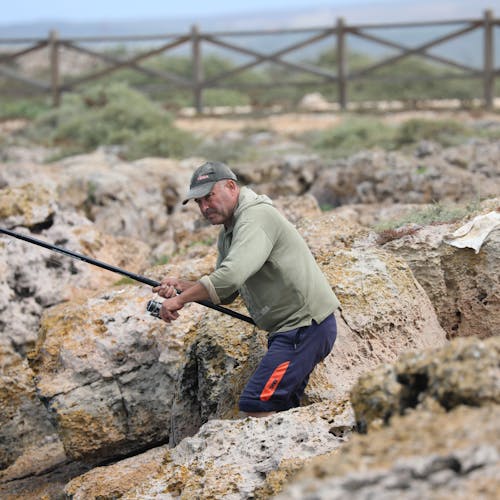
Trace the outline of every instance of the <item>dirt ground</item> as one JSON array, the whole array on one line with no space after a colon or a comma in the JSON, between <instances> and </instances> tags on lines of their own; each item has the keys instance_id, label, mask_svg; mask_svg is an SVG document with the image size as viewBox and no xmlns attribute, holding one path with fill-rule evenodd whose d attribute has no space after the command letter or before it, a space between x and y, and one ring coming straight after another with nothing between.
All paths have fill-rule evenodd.
<instances>
[{"instance_id":1,"label":"dirt ground","mask_svg":"<svg viewBox=\"0 0 500 500\"><path fill-rule=\"evenodd\" d=\"M209 116L197 117L178 117L174 123L181 129L206 137L215 137L223 133L233 131L239 131L247 129L269 131L285 136L291 136L312 130L321 130L333 127L352 115L340 113L288 113L257 117L241 115L229 117L220 116L214 117ZM394 112L378 115L379 119L388 124L397 125L412 118L435 119L449 119L461 122L490 121L500 123L500 114L475 110L471 112L463 111L410 111Z\"/></svg>"},{"instance_id":2,"label":"dirt ground","mask_svg":"<svg viewBox=\"0 0 500 500\"><path fill-rule=\"evenodd\" d=\"M11 120L0 121L0 135L4 135L6 136L10 134L14 133L22 129L27 125L28 121L23 119L13 119Z\"/></svg>"},{"instance_id":3,"label":"dirt ground","mask_svg":"<svg viewBox=\"0 0 500 500\"><path fill-rule=\"evenodd\" d=\"M327 112L323 113L291 113L275 114L264 116L240 115L227 116L177 117L174 125L182 129L206 138L215 137L227 132L248 130L261 131L269 131L285 137L290 137L312 130L322 130L336 126L349 117L354 116L350 113ZM411 118L438 119L449 119L461 122L487 121L500 123L500 113L487 112L476 110L471 112L463 111L423 111L410 111L392 112L378 115L378 118L388 124L397 125ZM23 128L27 125L27 121L19 119L0 122L0 135L7 135Z\"/></svg>"}]
</instances>

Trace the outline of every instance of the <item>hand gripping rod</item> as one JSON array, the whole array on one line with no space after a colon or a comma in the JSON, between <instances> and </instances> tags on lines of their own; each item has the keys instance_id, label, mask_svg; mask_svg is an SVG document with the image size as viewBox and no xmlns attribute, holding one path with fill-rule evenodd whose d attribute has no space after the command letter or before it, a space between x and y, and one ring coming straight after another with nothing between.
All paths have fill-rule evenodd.
<instances>
[{"instance_id":1,"label":"hand gripping rod","mask_svg":"<svg viewBox=\"0 0 500 500\"><path fill-rule=\"evenodd\" d=\"M136 274L89 257L45 242L41 240L28 236L6 229L0 227L0 232L5 234L48 249L69 256L73 258L130 278L134 280L153 287L160 285L161 283L143 276ZM215 310L246 322L255 325L253 319L230 309L216 305L209 301L197 301L196 303Z\"/></svg>"}]
</instances>

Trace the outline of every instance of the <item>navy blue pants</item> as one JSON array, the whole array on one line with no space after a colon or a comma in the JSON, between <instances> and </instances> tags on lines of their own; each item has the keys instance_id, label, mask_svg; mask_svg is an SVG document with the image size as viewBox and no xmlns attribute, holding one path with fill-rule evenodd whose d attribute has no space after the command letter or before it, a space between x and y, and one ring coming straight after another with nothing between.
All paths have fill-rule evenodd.
<instances>
[{"instance_id":1,"label":"navy blue pants","mask_svg":"<svg viewBox=\"0 0 500 500\"><path fill-rule=\"evenodd\" d=\"M239 403L239 409L244 412L260 412L281 411L300 406L300 401L314 367L330 353L336 339L337 330L335 318L333 314L319 324L313 321L313 325L271 335L268 341L268 351L261 361L257 369L250 379L242 393Z\"/></svg>"}]
</instances>

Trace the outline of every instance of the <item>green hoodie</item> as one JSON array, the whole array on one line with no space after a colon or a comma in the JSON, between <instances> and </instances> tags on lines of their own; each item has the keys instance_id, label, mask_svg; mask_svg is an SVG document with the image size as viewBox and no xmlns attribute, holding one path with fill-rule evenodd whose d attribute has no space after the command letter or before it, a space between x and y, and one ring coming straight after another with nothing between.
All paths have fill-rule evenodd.
<instances>
[{"instance_id":1,"label":"green hoodie","mask_svg":"<svg viewBox=\"0 0 500 500\"><path fill-rule=\"evenodd\" d=\"M214 304L230 303L240 293L253 319L259 327L270 332L286 331L311 324L314 319L318 324L339 307L339 302L305 242L293 225L280 214L267 196L257 194L244 186L240 192L238 204L233 216L233 226L226 228L222 227L218 240L218 257L215 271L208 276L204 276L200 281L207 289Z\"/></svg>"}]
</instances>

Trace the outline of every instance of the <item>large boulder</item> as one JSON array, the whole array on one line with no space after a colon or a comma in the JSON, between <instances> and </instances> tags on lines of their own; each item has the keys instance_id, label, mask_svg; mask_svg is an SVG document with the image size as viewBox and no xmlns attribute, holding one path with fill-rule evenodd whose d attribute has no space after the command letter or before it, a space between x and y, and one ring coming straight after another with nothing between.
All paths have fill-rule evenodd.
<instances>
[{"instance_id":1,"label":"large boulder","mask_svg":"<svg viewBox=\"0 0 500 500\"><path fill-rule=\"evenodd\" d=\"M152 445L167 442L169 438L171 413L178 375L184 359L186 350L193 335L191 331L204 315L206 309L197 304L187 305L181 318L170 326L146 313L146 304L152 297L151 288L128 285L114 288L105 293L97 294L89 298L82 297L48 309L43 315L37 345L29 357L30 365L36 376L38 393L49 409L68 456L74 459L83 459L91 462L124 455ZM196 262L191 261L183 269L169 269L172 274L200 273L206 266L205 259ZM160 269L153 269L151 274L160 273Z\"/></svg>"},{"instance_id":2,"label":"large boulder","mask_svg":"<svg viewBox=\"0 0 500 500\"><path fill-rule=\"evenodd\" d=\"M335 206L358 203L430 203L436 201L452 201L459 202L476 200L478 196L487 197L496 196L500 189L500 179L498 175L498 159L493 152L498 152L498 143L485 144L475 143L468 147L468 155L463 157L460 164L456 159L460 154L455 150L444 150L440 153L422 158L408 156L397 152L386 152L381 150L363 151L345 159L339 160L330 167L321 170L313 183L309 192L317 198L320 205ZM479 168L478 152L488 150L492 163L486 168Z\"/></svg>"},{"instance_id":3,"label":"large boulder","mask_svg":"<svg viewBox=\"0 0 500 500\"><path fill-rule=\"evenodd\" d=\"M104 233L115 236L123 236L148 241L150 245L157 244L160 236L167 230L168 216L175 211L188 184L192 172L197 165L196 160L177 162L172 160L156 158L146 158L130 163L125 162L101 149L91 154L68 158L51 166L52 174L58 178L59 197L63 208L75 208L83 212Z\"/></svg>"},{"instance_id":4,"label":"large boulder","mask_svg":"<svg viewBox=\"0 0 500 500\"><path fill-rule=\"evenodd\" d=\"M0 219L5 227L23 226L30 228L42 228L50 223L55 214L57 207L55 201L55 193L46 186L30 183L15 187L6 187L0 190Z\"/></svg>"},{"instance_id":5,"label":"large boulder","mask_svg":"<svg viewBox=\"0 0 500 500\"><path fill-rule=\"evenodd\" d=\"M46 308L81 295L87 295L119 281L120 276L100 268L20 240L5 236L0 241L0 271L0 308L1 342L10 342L18 351L25 353L31 349L36 341L40 317ZM73 212L55 213L47 228L34 234L25 227L16 227L16 232L44 241L133 272L138 272L147 267L149 260L149 247L144 243L126 238L116 238L102 233L86 218Z\"/></svg>"},{"instance_id":6,"label":"large boulder","mask_svg":"<svg viewBox=\"0 0 500 500\"><path fill-rule=\"evenodd\" d=\"M180 370L172 411L171 444L178 444L184 437L194 435L202 424L213 418L238 418L238 402L239 396L252 373L265 353L266 334L251 325L215 312L207 312L203 320L196 327L195 335L186 353L186 358ZM248 314L242 306L235 308L232 303L231 308Z\"/></svg>"},{"instance_id":7,"label":"large boulder","mask_svg":"<svg viewBox=\"0 0 500 500\"><path fill-rule=\"evenodd\" d=\"M465 224L466 220L461 220L453 223L428 225L406 234L401 230L401 237L396 237L383 245L384 249L401 257L407 262L416 278L432 301L440 322L449 338L474 335L482 338L497 334L500 330L500 261L500 230L496 229L489 233L477 252L473 249L466 247L460 248L446 242L448 237ZM500 204L499 198L485 202L486 211Z\"/></svg>"},{"instance_id":8,"label":"large boulder","mask_svg":"<svg viewBox=\"0 0 500 500\"><path fill-rule=\"evenodd\" d=\"M9 346L4 343L0 343L0 441L2 445L0 449L0 471L4 470L22 456L30 457L37 449L56 446L62 447L57 435L56 430L50 421L48 413L36 394L34 376L26 361Z\"/></svg>"},{"instance_id":9,"label":"large boulder","mask_svg":"<svg viewBox=\"0 0 500 500\"><path fill-rule=\"evenodd\" d=\"M293 224L297 224L299 220L305 217L316 217L321 215L321 210L315 198L309 194L305 194L300 196L286 195L288 196L279 196L273 200L274 206L281 212L283 216Z\"/></svg>"},{"instance_id":10,"label":"large boulder","mask_svg":"<svg viewBox=\"0 0 500 500\"><path fill-rule=\"evenodd\" d=\"M311 498L323 499L362 498L386 499L409 498L456 498L463 499L478 498L497 499L500 486L500 450L498 436L500 430L499 339L495 337L484 341L477 339L456 339L445 348L403 355L396 364L383 366L371 373L365 374L353 390L353 402L357 421L368 430L367 434L353 434L352 439L336 453L329 453L311 460L293 481L277 498L281 500Z\"/></svg>"},{"instance_id":11,"label":"large boulder","mask_svg":"<svg viewBox=\"0 0 500 500\"><path fill-rule=\"evenodd\" d=\"M54 307L43 316L39 340L36 349L30 356L30 364L36 375L38 393L50 410L67 454L70 458L100 461L136 451L152 443L160 443L168 440L172 391L179 363L175 354L182 351L182 340L175 328L166 330L164 324L146 313L147 291L130 286L95 298L78 300ZM168 345L168 353L161 357Z\"/></svg>"},{"instance_id":12,"label":"large boulder","mask_svg":"<svg viewBox=\"0 0 500 500\"><path fill-rule=\"evenodd\" d=\"M148 498L152 497L173 498L217 498L244 499L258 496L260 491L267 491L267 481L276 481L275 475L281 471L284 476L291 473L311 457L338 449L348 436L353 424L350 405L335 405L330 402L293 410L264 419L247 418L236 420L212 420L204 425L195 436L184 439L175 449L157 448L136 457L122 461L110 466L97 468L71 481L65 489L65 493L75 500L90 498Z\"/></svg>"},{"instance_id":13,"label":"large boulder","mask_svg":"<svg viewBox=\"0 0 500 500\"><path fill-rule=\"evenodd\" d=\"M240 180L251 187L256 189L259 193L266 194L274 198L280 196L294 195L297 196L302 195L309 191L319 173L324 167L324 163L318 156L309 154L291 154L283 156L277 157L259 163L243 164L234 165L234 170Z\"/></svg>"},{"instance_id":14,"label":"large boulder","mask_svg":"<svg viewBox=\"0 0 500 500\"><path fill-rule=\"evenodd\" d=\"M313 401L324 398L341 398L347 393L360 375L381 363L393 361L403 352L446 344L445 333L439 324L432 305L425 292L416 280L405 261L377 247L373 242L373 235L367 230L332 213L327 213L320 217L302 219L298 224L298 228L311 248L318 262L331 284L341 303L341 308L337 314L339 333L333 351L315 371L306 392L307 397Z\"/></svg>"},{"instance_id":15,"label":"large boulder","mask_svg":"<svg viewBox=\"0 0 500 500\"><path fill-rule=\"evenodd\" d=\"M292 410L263 419L212 420L204 425L195 436L185 439L174 449L158 448L107 467L97 468L71 481L64 491L75 499L95 496L129 498L157 496L172 498L179 495L188 498L269 498L284 490L277 498L342 498L359 495L375 498L400 498L410 494L416 498L440 498L449 494L464 498L483 494L485 498L496 498L500 454L497 442L491 438L498 433L499 412L498 399L498 341L492 339L485 342L471 339L421 353L406 354L397 362L401 385L406 379L415 392L423 388L415 376L415 366L426 367L436 375L429 386L429 397L432 390L443 395L452 387L454 394L446 408L426 398L416 398L419 404L408 404L403 415L396 412L386 426L370 425L368 435L351 433L350 407L326 402ZM354 389L356 419L360 421L371 401L379 393L380 381L376 370L371 378L369 373L364 377L367 382ZM497 377L489 382L483 396L471 400L471 383L478 368ZM396 390L391 396L397 401L402 401ZM324 440L323 435L327 428L330 435ZM365 390L373 386L374 393Z\"/></svg>"},{"instance_id":16,"label":"large boulder","mask_svg":"<svg viewBox=\"0 0 500 500\"><path fill-rule=\"evenodd\" d=\"M104 233L116 237L127 237L144 241L152 247L162 242L168 229L169 217L180 210L179 204L186 191L192 171L204 160L193 158L182 161L158 158L145 158L132 162L124 162L112 148L100 148L91 153L75 156L47 164L21 163L5 165L4 183L6 189L15 192L20 189L24 199L15 203L15 207L24 206L28 217L35 207L46 212L55 207L50 202L58 201L57 211L77 211L96 224L97 228ZM4 191L0 205L0 218L6 218L3 214L4 207L12 213L12 195L7 196ZM30 188L34 193L27 193L26 179L37 177L37 186ZM43 192L49 193L41 200Z\"/></svg>"},{"instance_id":17,"label":"large boulder","mask_svg":"<svg viewBox=\"0 0 500 500\"><path fill-rule=\"evenodd\" d=\"M416 499L423 498L434 500L449 498L464 500L475 498L493 500L497 498L500 487L500 451L496 437L499 433L500 405L478 407L460 406L447 413L437 413L430 411L418 411L403 417L395 417L390 426L365 435L356 435L336 453L328 453L311 461L275 498L279 500L300 500L312 498L320 500L339 500L347 498L368 498L378 500Z\"/></svg>"},{"instance_id":18,"label":"large boulder","mask_svg":"<svg viewBox=\"0 0 500 500\"><path fill-rule=\"evenodd\" d=\"M418 353L405 353L393 364L383 364L371 371L360 376L352 390L351 399L356 415L358 429L364 431L372 426L378 426L389 423L392 416L405 414L417 407L440 408L444 411L449 411L459 405L482 406L491 403L500 405L500 371L498 367L500 356L500 337L494 337L482 342L474 338L457 339L440 349L428 349Z\"/></svg>"}]
</instances>

